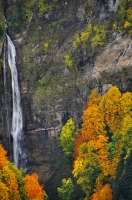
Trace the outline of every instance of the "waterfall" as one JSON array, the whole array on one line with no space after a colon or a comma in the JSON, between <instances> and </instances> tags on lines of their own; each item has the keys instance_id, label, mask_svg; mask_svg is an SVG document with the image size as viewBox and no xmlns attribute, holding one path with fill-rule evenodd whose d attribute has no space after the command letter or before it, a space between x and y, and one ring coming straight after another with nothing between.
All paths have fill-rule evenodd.
<instances>
[{"instance_id":1,"label":"waterfall","mask_svg":"<svg viewBox=\"0 0 132 200\"><path fill-rule=\"evenodd\" d=\"M4 41L3 50L3 54L2 58L3 62L3 79L4 87L4 91L2 95L2 106L3 104L2 109L2 128L4 128L3 131L3 141L4 139L4 130L6 126L7 129L7 133L8 131L8 115L7 100L7 86L6 73L6 69L5 58L6 60L5 56L7 55L5 55L6 49L5 51L6 47L6 40Z\"/></svg>"},{"instance_id":2,"label":"waterfall","mask_svg":"<svg viewBox=\"0 0 132 200\"><path fill-rule=\"evenodd\" d=\"M20 94L18 82L18 75L17 71L15 57L16 59L16 51L15 47L10 38L7 34L6 36L7 37L8 55L8 62L10 69L11 73L12 91L12 121L11 130L11 134L13 138L13 159L16 166L19 167L17 166L23 167L22 164L22 159L25 159L25 154L22 150L22 145L21 145L23 138L23 122L21 105ZM5 64L3 62L3 69L4 71L4 66ZM4 52L5 50L6 51L5 47L4 48ZM6 45L5 43L4 45ZM4 53L5 56L5 52ZM6 79L5 80L6 82Z\"/></svg>"}]
</instances>

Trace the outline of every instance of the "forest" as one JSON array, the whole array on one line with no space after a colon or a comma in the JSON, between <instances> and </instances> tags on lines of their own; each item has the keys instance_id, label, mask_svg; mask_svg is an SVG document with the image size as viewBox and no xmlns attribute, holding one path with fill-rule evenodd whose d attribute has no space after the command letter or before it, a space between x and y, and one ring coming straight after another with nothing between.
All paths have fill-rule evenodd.
<instances>
[{"instance_id":1,"label":"forest","mask_svg":"<svg viewBox=\"0 0 132 200\"><path fill-rule=\"evenodd\" d=\"M130 92L121 93L117 87L113 85L106 93L102 95L98 93L97 89L93 90L89 98L82 117L82 127L77 133L74 121L71 117L62 128L59 139L60 141L60 145L64 152L65 161L71 163L72 171L72 176L62 180L62 185L58 188L57 188L60 199L65 200L79 199L104 200L123 200L132 198L132 189L131 191L132 176L131 172L132 168L132 93ZM25 173L23 169L17 169L14 164L9 161L6 155L6 152L1 145L0 148L1 153L0 160L0 198L4 200L8 199L13 200L36 200L49 199L42 187L39 183L37 174L30 175ZM75 193L79 184L80 188L80 194Z\"/></svg>"},{"instance_id":2,"label":"forest","mask_svg":"<svg viewBox=\"0 0 132 200\"><path fill-rule=\"evenodd\" d=\"M123 200L132 198L131 185L131 179L132 181L131 172L132 166L131 162L132 158L132 92L121 93L117 87L113 85L106 93L102 95L98 93L97 89L94 89L91 94L88 101L82 117L82 127L77 134L75 131L74 123L71 118L62 129L60 137L60 143L66 155L71 159L72 156L72 160L73 168L72 172L73 176L76 180L76 183L79 184L86 197L83 199L102 200L116 200L118 199ZM61 188L58 188L59 196L63 199L75 199L67 196L69 190L69 196L74 194L74 185L71 179L66 180L62 180L62 184Z\"/></svg>"}]
</instances>

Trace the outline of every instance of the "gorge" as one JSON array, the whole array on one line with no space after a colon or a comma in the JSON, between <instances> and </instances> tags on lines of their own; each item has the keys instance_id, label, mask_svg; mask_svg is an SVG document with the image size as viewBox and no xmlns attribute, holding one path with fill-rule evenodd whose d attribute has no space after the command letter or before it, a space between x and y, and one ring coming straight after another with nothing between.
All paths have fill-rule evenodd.
<instances>
[{"instance_id":1,"label":"gorge","mask_svg":"<svg viewBox=\"0 0 132 200\"><path fill-rule=\"evenodd\" d=\"M48 192L52 194L51 200L57 194L56 188L60 186L61 179L66 177L71 176L71 167L68 165L64 166L62 158L63 152L59 144L58 138L60 134L62 126L66 123L69 118L73 118L77 131L81 126L83 112L90 93L94 88L98 88L100 94L104 94L112 85L116 85L122 92L131 91L132 83L132 42L128 27L123 31L122 26L126 18L121 18L120 14L115 14L118 8L119 1L108 0L108 1L99 0L89 1L82 0L66 1L46 1L45 7L41 6L37 3L42 1L29 1L9 0L5 1L1 0L1 6L0 11L1 17L0 21L1 47L3 44L3 49L1 52L3 66L0 72L1 79L0 83L1 89L0 93L3 98L3 101L1 97L1 106L4 102L3 112L1 107L1 112L5 113L3 115L4 122L0 118L0 140L11 156L13 151L16 152L14 160L18 167L21 159L23 164L19 165L25 168L24 160L27 160L27 173L38 172L40 182L44 184ZM103 45L92 46L97 37L90 38L93 42L86 40L87 36L88 24L92 24L92 33L96 36L98 32L105 35L104 40L99 41ZM19 83L14 82L16 91L11 88L12 77L10 67L15 65L15 59L19 77L18 78ZM8 23L8 32L12 40L7 35L7 40L4 40L5 32L4 15L5 13ZM18 141L18 147L14 146L14 150L10 147L9 142L12 145L14 139L24 141L21 145ZM120 22L123 21L121 25L116 23L119 28L113 28L116 20ZM18 111L13 112L13 105L19 105ZM18 95L17 101L11 97L14 92ZM26 155L21 155L21 147L25 149ZM5 51L10 44L9 52L9 58ZM11 115L18 116L18 112L20 117L15 118L11 121ZM9 59L9 64L5 70L5 64ZM17 131L18 137L15 135L16 127L20 129ZM11 131L14 138L13 141L9 133ZM98 23L102 30L107 30L102 33L99 28ZM20 95L18 89L18 83L20 87ZM15 52L14 45L17 53L15 58ZM15 128L12 127L15 121ZM4 127L2 132L2 122ZM22 111L21 109L20 100L22 105ZM14 52L10 58L11 52ZM14 61L11 60L14 56Z\"/></svg>"}]
</instances>

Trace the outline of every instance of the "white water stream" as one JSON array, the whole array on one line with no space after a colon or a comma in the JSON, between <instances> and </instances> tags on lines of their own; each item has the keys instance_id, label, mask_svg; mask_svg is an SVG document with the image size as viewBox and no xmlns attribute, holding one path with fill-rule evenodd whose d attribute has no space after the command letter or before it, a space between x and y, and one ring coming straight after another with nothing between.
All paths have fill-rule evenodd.
<instances>
[{"instance_id":1,"label":"white water stream","mask_svg":"<svg viewBox=\"0 0 132 200\"><path fill-rule=\"evenodd\" d=\"M18 75L16 65L16 59L15 61L16 55L16 51L15 47L10 38L7 34L6 37L7 36L8 54L8 63L11 71L12 83L12 101L13 105L12 110L12 121L11 134L13 138L13 157L15 165L18 167L19 161L20 160L22 156L21 141L23 129L23 125L22 112L20 100L20 95L18 81Z\"/></svg>"},{"instance_id":2,"label":"white water stream","mask_svg":"<svg viewBox=\"0 0 132 200\"><path fill-rule=\"evenodd\" d=\"M6 74L7 76L6 64L6 60L5 62L6 58L6 38L3 45L3 54L2 58L3 62L3 77L4 87L4 91L2 95L2 106L3 104L2 109L2 120L3 136L3 140L5 135L4 132L6 128L7 133L8 131L9 133L9 128L8 117L8 113L7 98L7 81Z\"/></svg>"}]
</instances>

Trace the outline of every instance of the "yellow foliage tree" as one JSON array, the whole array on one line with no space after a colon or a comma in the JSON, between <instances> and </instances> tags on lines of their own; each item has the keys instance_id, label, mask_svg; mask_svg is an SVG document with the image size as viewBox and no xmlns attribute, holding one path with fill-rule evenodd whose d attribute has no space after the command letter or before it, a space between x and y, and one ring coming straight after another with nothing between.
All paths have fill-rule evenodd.
<instances>
[{"instance_id":1,"label":"yellow foliage tree","mask_svg":"<svg viewBox=\"0 0 132 200\"><path fill-rule=\"evenodd\" d=\"M9 200L9 196L8 192L9 190L7 186L1 181L0 182L0 199L3 200Z\"/></svg>"},{"instance_id":2,"label":"yellow foliage tree","mask_svg":"<svg viewBox=\"0 0 132 200\"><path fill-rule=\"evenodd\" d=\"M131 27L131 26L130 22L126 21L124 24L124 28L126 29Z\"/></svg>"},{"instance_id":3,"label":"yellow foliage tree","mask_svg":"<svg viewBox=\"0 0 132 200\"><path fill-rule=\"evenodd\" d=\"M18 188L18 184L14 173L12 170L10 170L8 166L4 166L2 172L2 179L5 185L8 187L9 191L8 190L9 195L9 199L12 200L21 200Z\"/></svg>"},{"instance_id":4,"label":"yellow foliage tree","mask_svg":"<svg viewBox=\"0 0 132 200\"><path fill-rule=\"evenodd\" d=\"M91 47L102 46L106 44L106 31L103 26L93 26L92 24L88 24L87 28L82 32L80 34L76 34L75 38L73 42L73 46L76 50L80 45L80 44L89 43L89 44Z\"/></svg>"},{"instance_id":5,"label":"yellow foliage tree","mask_svg":"<svg viewBox=\"0 0 132 200\"><path fill-rule=\"evenodd\" d=\"M102 98L99 106L102 111L107 128L107 129L110 133L119 132L120 132L122 123L122 108L120 100L121 96L121 94L119 90L116 86L114 86L109 89L109 90Z\"/></svg>"},{"instance_id":6,"label":"yellow foliage tree","mask_svg":"<svg viewBox=\"0 0 132 200\"><path fill-rule=\"evenodd\" d=\"M65 64L69 67L72 67L73 66L73 62L71 57L72 56L68 54L64 56L64 60Z\"/></svg>"}]
</instances>

